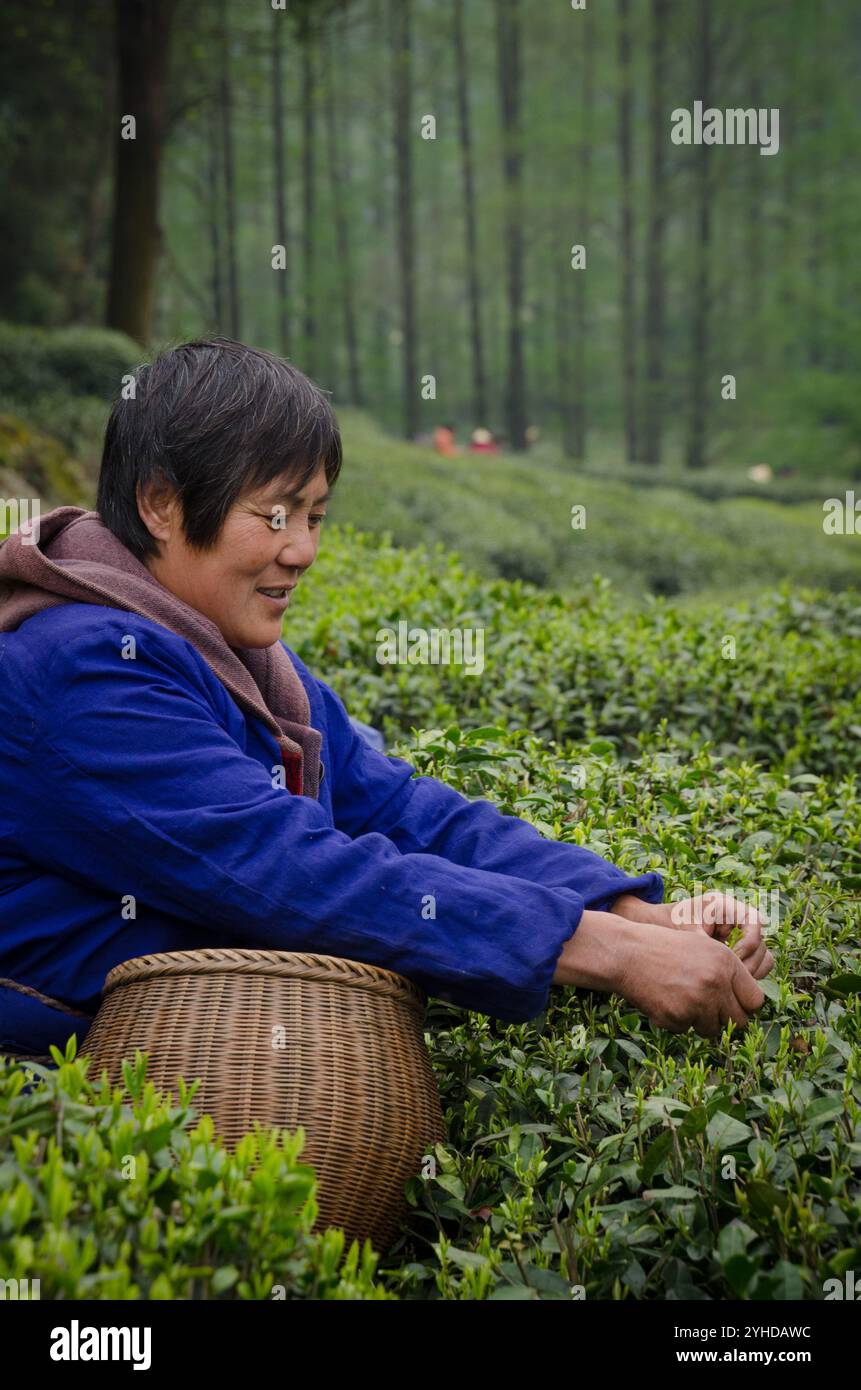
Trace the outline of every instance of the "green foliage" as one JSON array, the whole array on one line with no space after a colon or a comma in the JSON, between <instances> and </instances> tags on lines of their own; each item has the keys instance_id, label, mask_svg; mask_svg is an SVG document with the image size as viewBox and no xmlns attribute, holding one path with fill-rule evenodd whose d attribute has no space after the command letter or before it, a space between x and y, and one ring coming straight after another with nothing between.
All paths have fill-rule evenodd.
<instances>
[{"instance_id":1,"label":"green foliage","mask_svg":"<svg viewBox=\"0 0 861 1390\"><path fill-rule=\"evenodd\" d=\"M338 1228L311 1234L317 1210L314 1169L299 1161L305 1134L255 1129L231 1152L224 1148L207 1115L195 1120L191 1104L198 1085L181 1086L177 1105L145 1079L146 1059L140 1055L123 1069L126 1090L88 1079L88 1060L76 1058L74 1037L63 1055L52 1048L56 1069L0 1058L0 1278L39 1279L42 1299L306 1298L334 1300L387 1298L373 1274L377 1261L368 1241L360 1253L357 1241L344 1253L344 1233Z\"/></svg>"},{"instance_id":2,"label":"green foliage","mask_svg":"<svg viewBox=\"0 0 861 1390\"><path fill-rule=\"evenodd\" d=\"M59 441L11 415L0 415L0 486L5 497L51 497L51 505L82 504L87 492L87 484L77 463ZM0 517L0 535L6 518Z\"/></svg>"},{"instance_id":3,"label":"green foliage","mask_svg":"<svg viewBox=\"0 0 861 1390\"><path fill-rule=\"evenodd\" d=\"M861 808L855 781L831 784L808 773L794 779L720 761L711 755L651 754L624 772L602 749L581 748L575 766L527 735L484 730L466 734L456 727L425 731L401 751L425 775L439 776L468 796L489 797L505 812L522 816L551 838L586 844L632 873L659 867L670 898L717 886L764 907L776 968L763 984L767 1002L743 1035L731 1024L718 1041L660 1032L620 997L556 989L546 1012L526 1025L507 1026L433 1002L427 1032L446 1113L448 1143L437 1148L437 1176L411 1179L409 1228L381 1273L406 1298L568 1299L578 1284L587 1298L760 1299L824 1298L824 1281L858 1265L861 1254L861 964L857 928L861 883Z\"/></svg>"},{"instance_id":4,"label":"green foliage","mask_svg":"<svg viewBox=\"0 0 861 1390\"><path fill-rule=\"evenodd\" d=\"M599 482L621 482L637 489L667 489L678 490L705 501L721 501L734 498L748 497L759 502L790 504L814 501L821 515L822 503L828 496L845 496L849 476L826 475L798 470L788 477L773 476L768 483L758 483L749 478L746 471L735 468L713 467L697 470L638 467L603 462L583 470L580 475ZM861 479L861 470L854 475ZM794 513L783 512L784 517Z\"/></svg>"},{"instance_id":5,"label":"green foliage","mask_svg":"<svg viewBox=\"0 0 861 1390\"><path fill-rule=\"evenodd\" d=\"M43 512L62 504L94 505L95 483L109 404L119 392L123 375L133 370L140 359L139 347L124 335L103 329L83 328L54 329L22 327L0 321L0 398L7 413L0 421L0 479L10 496L20 478L40 495Z\"/></svg>"},{"instance_id":6,"label":"green foliage","mask_svg":"<svg viewBox=\"0 0 861 1390\"><path fill-rule=\"evenodd\" d=\"M668 745L695 750L708 740L725 756L738 754L817 775L848 772L861 762L861 604L857 590L831 595L787 587L738 604L682 612L666 600L653 600L637 611L603 579L580 587L569 596L541 591L523 582L486 581L439 547L405 552L374 537L330 530L314 567L301 583L288 616L285 639L322 679L337 670L336 688L352 713L384 729L389 737L446 722L517 725L564 743L606 737L623 757ZM411 627L485 629L484 671L472 677L457 665L379 665L377 632L403 620Z\"/></svg>"},{"instance_id":7,"label":"green foliage","mask_svg":"<svg viewBox=\"0 0 861 1390\"><path fill-rule=\"evenodd\" d=\"M544 1015L511 1028L434 1002L427 1034L447 1113L448 1142L437 1150L437 1176L411 1181L412 1220L382 1274L404 1297L472 1299L587 1298L756 1299L822 1298L825 1282L861 1259L861 1114L858 905L861 900L861 818L857 782L861 733L861 612L857 591L832 596L788 587L722 609L702 601L688 613L662 599L637 610L601 579L565 598L518 582L484 581L439 547L407 554L350 531L330 536L289 617L287 640L361 717L416 737L391 746L418 770L530 821L549 838L586 845L633 874L658 868L672 897L718 888L744 896L770 917L768 935L777 966L763 986L767 1002L743 1037L730 1027L719 1042L660 1033L623 1000L557 989ZM486 661L480 677L447 666L378 666L377 631L404 618L415 627L486 627Z\"/></svg>"},{"instance_id":8,"label":"green foliage","mask_svg":"<svg viewBox=\"0 0 861 1390\"><path fill-rule=\"evenodd\" d=\"M841 373L807 369L794 383L801 405L814 425L844 432L855 444L857 465L857 450L861 442L861 402L859 398L857 378L854 373Z\"/></svg>"},{"instance_id":9,"label":"green foliage","mask_svg":"<svg viewBox=\"0 0 861 1390\"><path fill-rule=\"evenodd\" d=\"M103 329L87 328L42 329L16 326L0 322L0 397L27 405L43 396L58 392L110 401L119 392L122 376L139 360L140 352L136 345L122 334Z\"/></svg>"},{"instance_id":10,"label":"green foliage","mask_svg":"<svg viewBox=\"0 0 861 1390\"><path fill-rule=\"evenodd\" d=\"M787 484L786 497L803 499L786 506L762 496L736 496L757 488L737 472L725 474L720 484L711 470L697 488L687 474L653 475L641 469L588 476L546 449L532 457L464 455L450 460L381 432L363 413L339 409L346 459L332 508L337 519L407 546L439 542L463 556L482 574L568 589L600 573L629 595L698 593L721 584L750 595L787 579L836 591L858 582L861 568L857 535L827 536L822 530L824 500L845 493L846 485L834 479ZM572 529L572 506L585 507L585 528Z\"/></svg>"},{"instance_id":11,"label":"green foliage","mask_svg":"<svg viewBox=\"0 0 861 1390\"><path fill-rule=\"evenodd\" d=\"M56 438L79 463L84 479L84 499L81 504L92 508L95 501L95 488L101 456L103 438L110 407L106 401L92 396L74 396L61 390L34 398L26 407L20 407L19 413L45 433ZM65 500L58 492L49 487L44 494L44 503L47 510Z\"/></svg>"}]
</instances>

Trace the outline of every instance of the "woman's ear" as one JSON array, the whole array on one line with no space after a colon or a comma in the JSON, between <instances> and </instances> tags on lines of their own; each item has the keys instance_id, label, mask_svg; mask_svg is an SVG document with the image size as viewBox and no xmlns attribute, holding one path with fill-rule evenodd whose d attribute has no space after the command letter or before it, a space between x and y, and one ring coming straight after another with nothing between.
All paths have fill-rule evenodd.
<instances>
[{"instance_id":1,"label":"woman's ear","mask_svg":"<svg viewBox=\"0 0 861 1390\"><path fill-rule=\"evenodd\" d=\"M138 510L142 520L153 538L161 542L168 541L180 528L181 517L179 503L175 490L165 479L149 482L145 490L141 484L137 484L136 495Z\"/></svg>"}]
</instances>

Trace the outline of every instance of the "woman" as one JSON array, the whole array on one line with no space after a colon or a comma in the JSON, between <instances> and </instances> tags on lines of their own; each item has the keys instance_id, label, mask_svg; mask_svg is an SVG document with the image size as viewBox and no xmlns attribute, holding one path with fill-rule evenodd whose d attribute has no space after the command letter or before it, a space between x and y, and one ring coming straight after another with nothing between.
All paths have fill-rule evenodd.
<instances>
[{"instance_id":1,"label":"woman","mask_svg":"<svg viewBox=\"0 0 861 1390\"><path fill-rule=\"evenodd\" d=\"M697 925L702 899L674 908L694 930L677 931L657 872L631 877L584 848L546 841L528 824L463 796L370 747L356 732L338 695L279 640L291 593L316 556L323 516L341 467L341 440L328 400L302 373L273 355L222 339L179 346L138 371L132 395L116 402L107 425L95 513L63 506L43 517L39 535L12 535L0 549L0 972L19 989L0 993L0 1045L25 1051L83 1029L80 1020L53 1010L14 1012L22 988L91 1014L110 968L141 953L222 945L313 951L357 959L401 972L441 998L512 1021L529 1020L546 1005L551 983L619 991L664 1027L716 1034L730 1017L742 1026L764 998L755 980L772 968L757 915L732 899L712 895L722 921ZM743 939L733 951L720 942L736 919L745 924Z\"/></svg>"},{"instance_id":2,"label":"woman","mask_svg":"<svg viewBox=\"0 0 861 1390\"><path fill-rule=\"evenodd\" d=\"M441 424L436 427L433 433L433 445L435 452L445 457L457 457L460 452L456 444L454 426L450 424Z\"/></svg>"},{"instance_id":3,"label":"woman","mask_svg":"<svg viewBox=\"0 0 861 1390\"><path fill-rule=\"evenodd\" d=\"M472 432L470 446L470 452L475 453L482 453L498 455L499 451L498 447L491 432L484 428L477 428Z\"/></svg>"}]
</instances>

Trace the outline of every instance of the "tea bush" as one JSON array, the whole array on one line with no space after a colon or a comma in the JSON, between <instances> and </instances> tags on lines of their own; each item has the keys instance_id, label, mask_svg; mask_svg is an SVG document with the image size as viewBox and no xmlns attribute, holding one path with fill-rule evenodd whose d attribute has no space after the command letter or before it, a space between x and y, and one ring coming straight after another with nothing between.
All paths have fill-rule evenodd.
<instances>
[{"instance_id":1,"label":"tea bush","mask_svg":"<svg viewBox=\"0 0 861 1390\"><path fill-rule=\"evenodd\" d=\"M5 499L50 495L57 505L81 505L86 496L87 484L77 463L57 439L32 429L16 417L0 414L0 489ZM5 508L0 516L0 536L5 534L7 518Z\"/></svg>"},{"instance_id":2,"label":"tea bush","mask_svg":"<svg viewBox=\"0 0 861 1390\"><path fill-rule=\"evenodd\" d=\"M0 1058L0 1279L39 1280L41 1299L267 1299L275 1297L341 1300L389 1298L373 1274L377 1260L367 1241L361 1254L355 1240L345 1255L342 1230L310 1234L317 1212L314 1170L299 1160L304 1134L258 1130L244 1138L232 1153L224 1148L207 1116L194 1121L191 1105L197 1086L181 1087L177 1105L145 1081L145 1057L124 1065L125 1089L90 1079L71 1039L64 1057L54 1048L55 1069Z\"/></svg>"},{"instance_id":3,"label":"tea bush","mask_svg":"<svg viewBox=\"0 0 861 1390\"><path fill-rule=\"evenodd\" d=\"M669 744L694 750L711 741L723 756L746 756L799 771L843 774L861 764L861 596L856 590L830 595L785 586L752 599L684 612L668 601L652 600L638 610L602 578L565 596L520 582L486 581L441 547L404 551L371 536L331 529L314 564L295 593L284 637L315 674L333 683L353 714L383 729L389 739L440 723L482 724L502 722L563 742L604 737L624 757ZM377 632L403 620L412 628L484 628L484 670L470 676L458 665L379 665Z\"/></svg>"},{"instance_id":4,"label":"tea bush","mask_svg":"<svg viewBox=\"0 0 861 1390\"><path fill-rule=\"evenodd\" d=\"M724 467L713 467L700 470L690 470L680 466L674 469L614 464L606 468L591 465L580 470L580 475L599 482L612 481L628 484L637 489L672 488L706 501L722 501L733 498L750 498L760 502L791 504L814 501L820 507L826 497L844 494L848 487L854 487L857 495L861 480L861 466L847 476L825 476L804 472L788 477L775 476L765 485L750 479L745 471L731 471Z\"/></svg>"},{"instance_id":5,"label":"tea bush","mask_svg":"<svg viewBox=\"0 0 861 1390\"><path fill-rule=\"evenodd\" d=\"M34 328L0 322L0 399L10 399L25 405L50 393L63 392L72 396L96 397L108 403L120 389L122 375L140 360L140 348L123 334L108 329L75 327L63 328Z\"/></svg>"},{"instance_id":6,"label":"tea bush","mask_svg":"<svg viewBox=\"0 0 861 1390\"><path fill-rule=\"evenodd\" d=\"M586 844L633 873L655 867L664 873L667 899L719 887L764 908L775 968L762 985L767 1001L743 1035L730 1024L719 1041L660 1032L620 997L557 988L545 1013L527 1024L506 1026L433 1002L425 1025L446 1114L448 1141L437 1149L437 1176L410 1180L413 1219L381 1276L405 1297L469 1299L601 1298L742 1299L824 1298L825 1281L858 1268L861 1257L861 951L858 928L861 893L861 806L855 779L831 784L811 773L791 777L722 762L710 754L651 753L624 771L601 748L581 748L575 765L530 735L430 729L399 749L424 774L440 776L468 796L489 797L507 813L521 815L550 837Z\"/></svg>"},{"instance_id":7,"label":"tea bush","mask_svg":"<svg viewBox=\"0 0 861 1390\"><path fill-rule=\"evenodd\" d=\"M861 950L861 805L856 778L770 770L701 751L651 750L622 766L604 739L568 751L524 731L451 727L425 729L391 750L463 792L531 821L546 837L586 845L632 873L656 868L664 875L667 899L721 887L764 910L776 968L762 984L767 1001L744 1034L730 1026L718 1041L661 1032L621 998L558 988L542 1016L514 1027L432 1000L425 1027L446 1116L447 1142L435 1150L436 1171L407 1184L412 1210L399 1241L378 1267L354 1247L342 1265L339 1235L310 1236L312 1178L298 1159L301 1141L252 1135L232 1158L221 1150L206 1119L192 1127L185 1093L174 1108L154 1097L140 1067L125 1069L130 1100L85 1081L80 1062L69 1058L28 1092L20 1066L0 1067L0 1265L5 1277L41 1278L45 1297L267 1297L278 1282L294 1297L519 1298L822 1299L827 1278L839 1279L861 1259ZM122 1177L128 1154L136 1157L136 1178Z\"/></svg>"},{"instance_id":8,"label":"tea bush","mask_svg":"<svg viewBox=\"0 0 861 1390\"><path fill-rule=\"evenodd\" d=\"M141 361L141 348L122 333L96 328L34 328L0 322L0 409L20 418L15 423L34 439L30 452L39 444L41 460L46 466L60 446L71 453L82 478L73 496L49 467L43 466L35 484L44 511L67 502L92 507L103 436L111 402L120 389L123 377Z\"/></svg>"},{"instance_id":9,"label":"tea bush","mask_svg":"<svg viewBox=\"0 0 861 1390\"><path fill-rule=\"evenodd\" d=\"M346 460L336 490L332 514L340 521L380 536L387 531L399 546L442 543L483 574L568 589L600 573L630 595L696 593L730 581L735 590L755 595L762 587L788 580L835 591L858 581L860 569L858 535L827 536L822 529L824 500L845 494L846 483L822 478L819 492L792 506L763 498L724 496L715 501L696 494L692 486L674 486L679 474L658 470L655 487L643 487L613 476L591 477L569 461L552 463L544 454L498 457L466 454L450 459L384 433L363 413L339 408ZM571 506L585 506L585 529L572 529Z\"/></svg>"}]
</instances>

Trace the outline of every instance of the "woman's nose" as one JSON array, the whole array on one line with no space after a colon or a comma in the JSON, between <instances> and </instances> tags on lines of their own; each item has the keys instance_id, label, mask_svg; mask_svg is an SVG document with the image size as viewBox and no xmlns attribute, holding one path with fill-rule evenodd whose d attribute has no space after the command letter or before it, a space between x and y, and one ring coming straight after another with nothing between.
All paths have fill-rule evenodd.
<instances>
[{"instance_id":1,"label":"woman's nose","mask_svg":"<svg viewBox=\"0 0 861 1390\"><path fill-rule=\"evenodd\" d=\"M298 532L286 540L278 558L280 564L286 568L292 568L300 570L308 567L314 560L316 553L318 534L307 528L304 533Z\"/></svg>"}]
</instances>

